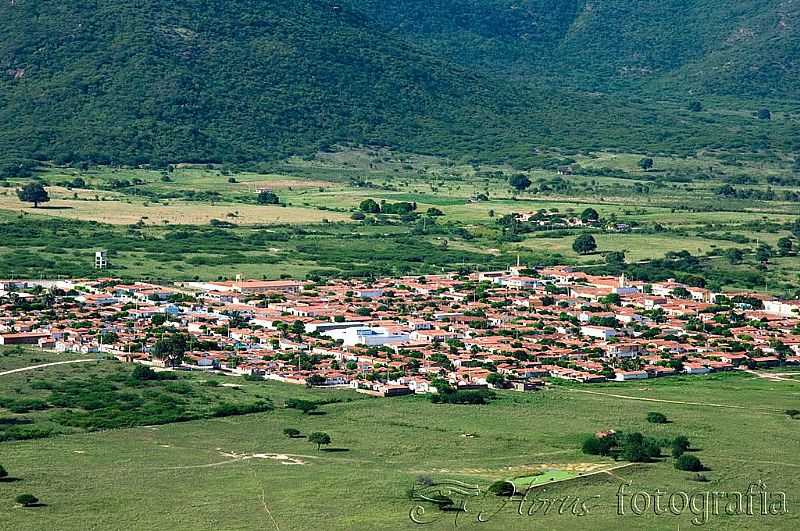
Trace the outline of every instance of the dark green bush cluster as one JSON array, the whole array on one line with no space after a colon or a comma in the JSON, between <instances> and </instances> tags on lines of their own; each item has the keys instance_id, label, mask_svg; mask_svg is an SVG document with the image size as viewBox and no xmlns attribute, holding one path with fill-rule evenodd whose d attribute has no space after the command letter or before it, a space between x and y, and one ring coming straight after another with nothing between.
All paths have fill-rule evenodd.
<instances>
[{"instance_id":1,"label":"dark green bush cluster","mask_svg":"<svg viewBox=\"0 0 800 531\"><path fill-rule=\"evenodd\" d=\"M481 405L489 403L494 398L495 394L488 390L481 389L477 390L441 390L437 393L431 395L431 402L439 404L458 404Z\"/></svg>"}]
</instances>

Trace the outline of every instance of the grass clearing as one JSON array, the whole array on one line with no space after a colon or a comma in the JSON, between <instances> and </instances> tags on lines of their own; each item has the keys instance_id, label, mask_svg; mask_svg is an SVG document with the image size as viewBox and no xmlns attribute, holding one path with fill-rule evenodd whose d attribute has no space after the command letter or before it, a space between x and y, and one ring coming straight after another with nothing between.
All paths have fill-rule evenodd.
<instances>
[{"instance_id":1,"label":"grass clearing","mask_svg":"<svg viewBox=\"0 0 800 531\"><path fill-rule=\"evenodd\" d=\"M678 525L689 528L692 515L639 519L616 515L617 491L623 481L645 491L745 490L750 482L763 479L772 491L798 492L800 463L796 456L798 422L781 413L800 402L800 388L792 381L775 381L737 373L589 387L595 394L575 392L572 386L554 386L533 394L505 392L487 406L438 405L418 396L379 400L343 390L336 395L353 399L324 405L322 415L306 415L279 407L287 397L330 399L328 392L281 384L237 381L247 389L253 384L278 407L266 413L53 437L41 440L2 443L3 465L21 481L0 484L0 497L10 499L23 490L33 493L48 505L33 511L20 511L0 502L0 528L24 530L140 527L151 529L255 529L305 530L310 528L392 530L414 529L406 490L420 476L487 486L498 479L529 477L548 483L548 495L594 497L589 518L537 515L534 521L509 507L482 528L526 530L535 522L543 527L585 530L620 528L674 529ZM673 469L671 458L589 476L588 472L622 464L579 452L584 435L611 428L662 437L686 434L708 470L708 484L689 481L690 474ZM793 529L800 523L796 511L777 517L755 518L715 517L712 529ZM319 451L304 438L288 439L281 431L290 426L306 434L322 430L332 435L331 451ZM672 423L656 426L645 421L648 411L663 411ZM662 403L616 398L612 394L670 400ZM0 380L2 395L20 384L20 380ZM680 402L731 404L741 408L724 408ZM452 520L443 520L431 528L450 528ZM588 476L556 482L578 472Z\"/></svg>"}]
</instances>

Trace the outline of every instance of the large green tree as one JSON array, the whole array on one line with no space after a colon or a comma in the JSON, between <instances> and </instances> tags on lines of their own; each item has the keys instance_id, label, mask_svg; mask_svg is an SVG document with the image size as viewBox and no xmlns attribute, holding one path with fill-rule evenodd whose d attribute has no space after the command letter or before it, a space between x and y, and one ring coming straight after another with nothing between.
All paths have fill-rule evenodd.
<instances>
[{"instance_id":1,"label":"large green tree","mask_svg":"<svg viewBox=\"0 0 800 531\"><path fill-rule=\"evenodd\" d=\"M22 201L29 202L34 204L34 208L38 208L40 203L48 202L50 199L48 193L42 184L37 182L32 182L23 186L23 188L17 191L18 198Z\"/></svg>"},{"instance_id":2,"label":"large green tree","mask_svg":"<svg viewBox=\"0 0 800 531\"><path fill-rule=\"evenodd\" d=\"M575 252L582 255L590 254L597 249L597 244L595 238L590 234L582 234L576 238L574 242L572 247Z\"/></svg>"},{"instance_id":3,"label":"large green tree","mask_svg":"<svg viewBox=\"0 0 800 531\"><path fill-rule=\"evenodd\" d=\"M327 445L331 443L331 439L330 435L324 432L312 432L308 438L309 442L316 444L319 451L322 445Z\"/></svg>"},{"instance_id":4,"label":"large green tree","mask_svg":"<svg viewBox=\"0 0 800 531\"><path fill-rule=\"evenodd\" d=\"M175 367L181 364L185 353L188 349L188 339L186 335L182 334L173 334L162 338L157 341L152 348L151 353L155 359L163 360L166 366Z\"/></svg>"}]
</instances>

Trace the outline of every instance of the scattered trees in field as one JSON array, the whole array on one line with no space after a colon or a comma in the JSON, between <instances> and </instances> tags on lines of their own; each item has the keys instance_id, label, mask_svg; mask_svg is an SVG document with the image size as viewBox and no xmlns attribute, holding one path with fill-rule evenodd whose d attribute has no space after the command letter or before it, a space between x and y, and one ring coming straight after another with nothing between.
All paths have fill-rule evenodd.
<instances>
[{"instance_id":1,"label":"scattered trees in field","mask_svg":"<svg viewBox=\"0 0 800 531\"><path fill-rule=\"evenodd\" d=\"M575 252L582 255L592 254L597 249L597 245L594 237L590 234L583 234L578 236L574 242L572 247Z\"/></svg>"},{"instance_id":2,"label":"scattered trees in field","mask_svg":"<svg viewBox=\"0 0 800 531\"><path fill-rule=\"evenodd\" d=\"M17 195L20 201L32 203L34 204L34 208L38 208L39 204L47 202L50 200L48 193L41 183L35 182L24 185L22 189L17 190Z\"/></svg>"},{"instance_id":3,"label":"scattered trees in field","mask_svg":"<svg viewBox=\"0 0 800 531\"><path fill-rule=\"evenodd\" d=\"M319 452L322 445L327 445L331 443L331 439L330 435L324 432L314 432L309 435L308 440L312 443L317 444L317 449Z\"/></svg>"},{"instance_id":4,"label":"scattered trees in field","mask_svg":"<svg viewBox=\"0 0 800 531\"><path fill-rule=\"evenodd\" d=\"M633 462L648 462L661 455L660 444L656 439L636 433L614 433L591 436L584 440L582 447L582 451L587 454L594 455L608 456Z\"/></svg>"}]
</instances>

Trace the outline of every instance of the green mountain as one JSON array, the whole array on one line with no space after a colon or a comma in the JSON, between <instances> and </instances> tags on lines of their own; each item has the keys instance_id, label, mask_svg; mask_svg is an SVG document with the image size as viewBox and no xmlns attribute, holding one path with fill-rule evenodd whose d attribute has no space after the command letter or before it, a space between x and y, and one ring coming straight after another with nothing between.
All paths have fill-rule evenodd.
<instances>
[{"instance_id":1,"label":"green mountain","mask_svg":"<svg viewBox=\"0 0 800 531\"><path fill-rule=\"evenodd\" d=\"M0 5L0 137L6 150L38 153L64 162L76 158L109 159L129 163L153 160L250 160L277 157L340 141L387 143L416 138L441 128L452 129L466 116L468 123L492 113L499 100L496 88L466 68L457 67L372 29L361 16L323 1L283 0L279 2L236 0L142 0L131 4L107 0L75 2L21 0Z\"/></svg>"},{"instance_id":2,"label":"green mountain","mask_svg":"<svg viewBox=\"0 0 800 531\"><path fill-rule=\"evenodd\" d=\"M664 37L644 22L665 13L665 5L713 3L675 1L626 3L543 0L394 1L364 0L350 4L319 0L163 0L66 2L53 0L17 0L0 4L0 157L34 158L65 163L78 160L127 164L197 161L246 162L304 154L335 143L382 144L422 153L438 153L488 161L532 161L540 147L556 146L566 150L610 148L644 151L690 152L705 147L757 149L784 148L797 140L778 125L768 128L749 117L688 114L681 93L672 104L618 95L588 94L581 78L613 85L615 73L637 56L640 71L648 64L660 76L639 76L650 84L679 84L698 75L689 58L714 60L728 67L727 56L686 52L679 27ZM617 39L620 28L635 27L635 39ZM728 68L726 76L738 81L738 70ZM693 48L702 49L715 40L710 37ZM782 78L789 84L795 72L786 72ZM621 19L596 13L627 14ZM694 17L715 21L695 10ZM541 79L537 85L520 80Z\"/></svg>"},{"instance_id":3,"label":"green mountain","mask_svg":"<svg viewBox=\"0 0 800 531\"><path fill-rule=\"evenodd\" d=\"M748 96L798 97L800 93L800 3L784 0L738 0L732 3L712 0L489 0L349 0L354 9L360 9L389 32L437 51L458 63L481 67L497 73L586 90L610 90L635 87L655 90Z\"/></svg>"}]
</instances>

